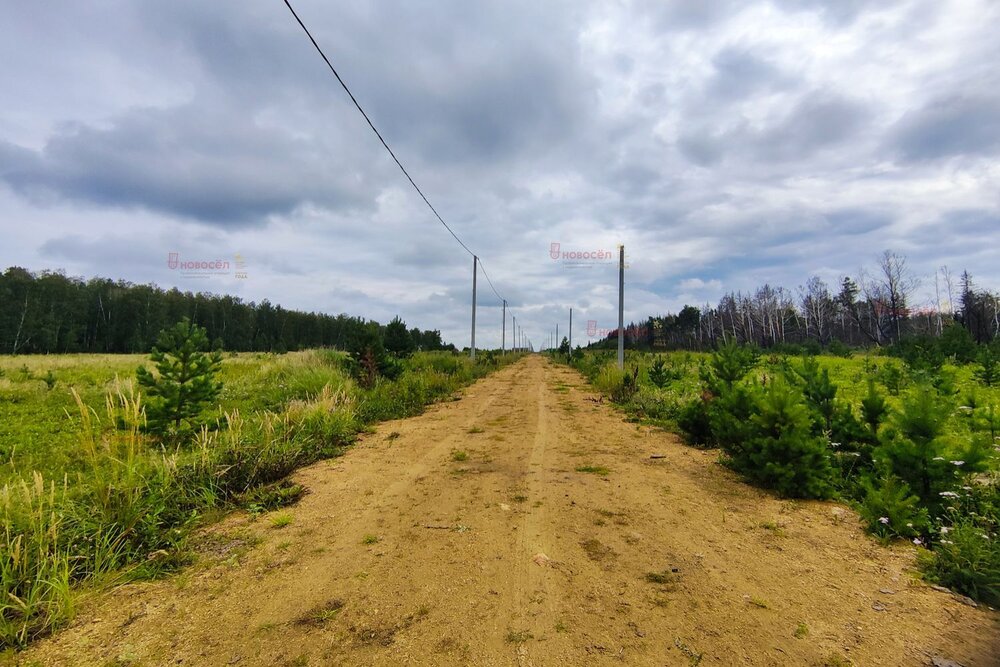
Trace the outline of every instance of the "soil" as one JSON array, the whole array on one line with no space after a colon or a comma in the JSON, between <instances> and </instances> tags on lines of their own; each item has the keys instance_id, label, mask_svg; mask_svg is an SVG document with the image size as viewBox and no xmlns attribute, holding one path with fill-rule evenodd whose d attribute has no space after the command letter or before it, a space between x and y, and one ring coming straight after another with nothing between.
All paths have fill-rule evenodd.
<instances>
[{"instance_id":1,"label":"soil","mask_svg":"<svg viewBox=\"0 0 1000 667\"><path fill-rule=\"evenodd\" d=\"M590 391L577 373L533 355L467 388L460 400L436 405L417 418L383 423L344 456L302 469L294 477L308 492L296 505L258 517L237 513L203 531L198 563L168 579L122 586L87 600L73 624L20 655L21 663L51 665L793 665L1000 665L1000 614L919 581L915 563L917 548L906 544L883 546L866 534L851 511L835 503L782 500L745 484L717 462L718 453L688 448L673 434L631 423Z\"/></svg>"}]
</instances>

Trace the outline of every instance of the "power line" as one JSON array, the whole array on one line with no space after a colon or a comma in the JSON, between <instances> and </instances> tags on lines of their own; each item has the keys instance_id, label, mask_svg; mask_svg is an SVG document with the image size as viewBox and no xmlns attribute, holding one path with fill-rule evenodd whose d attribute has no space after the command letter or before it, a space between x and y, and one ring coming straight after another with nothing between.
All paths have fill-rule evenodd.
<instances>
[{"instance_id":1,"label":"power line","mask_svg":"<svg viewBox=\"0 0 1000 667\"><path fill-rule=\"evenodd\" d=\"M436 218L459 244L471 255L478 258L478 265L497 299L505 301L493 284L480 258L469 248L446 222L411 176L351 91L309 30L292 6L289 0L284 0L285 4L310 41L340 85L348 95L355 106L403 174L431 211ZM513 308L506 308L513 316Z\"/></svg>"},{"instance_id":2,"label":"power line","mask_svg":"<svg viewBox=\"0 0 1000 667\"><path fill-rule=\"evenodd\" d=\"M404 175L440 222L463 248L471 255L475 255L449 226L440 215L400 161L355 97L316 41L304 23L298 15L288 0L283 0L295 19L304 31L311 42L356 107Z\"/></svg>"}]
</instances>

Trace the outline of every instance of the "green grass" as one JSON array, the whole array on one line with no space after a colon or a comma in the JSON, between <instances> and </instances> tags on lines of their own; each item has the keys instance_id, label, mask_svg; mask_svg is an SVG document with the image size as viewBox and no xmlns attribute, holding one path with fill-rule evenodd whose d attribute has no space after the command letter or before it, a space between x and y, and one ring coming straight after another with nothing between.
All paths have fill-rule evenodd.
<instances>
[{"instance_id":1,"label":"green grass","mask_svg":"<svg viewBox=\"0 0 1000 667\"><path fill-rule=\"evenodd\" d=\"M466 451L460 450L452 450L451 457L452 461L459 462L463 462L468 460L468 455Z\"/></svg>"},{"instance_id":2,"label":"green grass","mask_svg":"<svg viewBox=\"0 0 1000 667\"><path fill-rule=\"evenodd\" d=\"M366 534L362 540L362 544L368 545L372 545L377 543L381 540L377 535L371 534Z\"/></svg>"},{"instance_id":3,"label":"green grass","mask_svg":"<svg viewBox=\"0 0 1000 667\"><path fill-rule=\"evenodd\" d=\"M601 476L606 476L611 472L608 468L601 466L586 465L582 466L575 467L576 472L586 473Z\"/></svg>"},{"instance_id":4,"label":"green grass","mask_svg":"<svg viewBox=\"0 0 1000 667\"><path fill-rule=\"evenodd\" d=\"M450 398L460 388L517 357L487 356L476 363L457 353L418 353L404 361L401 377L364 391L345 372L344 354L326 349L283 354L227 354L218 378L225 384L218 405L205 414L210 427L191 442L164 450L143 431L142 400L133 383L134 370L146 358L133 355L65 355L0 357L0 649L22 646L66 623L73 615L76 588L83 583L89 588L156 576L184 565L192 559L187 540L193 529L237 506L259 515L296 501L304 489L283 480L299 466L338 455L374 422L419 414L429 403ZM276 529L290 524L292 516L282 513L270 519Z\"/></svg>"}]
</instances>

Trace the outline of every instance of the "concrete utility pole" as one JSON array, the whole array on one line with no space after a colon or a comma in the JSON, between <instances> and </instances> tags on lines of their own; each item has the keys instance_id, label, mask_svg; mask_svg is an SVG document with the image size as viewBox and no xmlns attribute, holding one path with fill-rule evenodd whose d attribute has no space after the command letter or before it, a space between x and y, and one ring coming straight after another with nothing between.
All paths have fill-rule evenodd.
<instances>
[{"instance_id":1,"label":"concrete utility pole","mask_svg":"<svg viewBox=\"0 0 1000 667\"><path fill-rule=\"evenodd\" d=\"M505 354L505 335L506 313L506 307L507 303L505 299L503 300L502 323L502 354L506 355Z\"/></svg>"},{"instance_id":2,"label":"concrete utility pole","mask_svg":"<svg viewBox=\"0 0 1000 667\"><path fill-rule=\"evenodd\" d=\"M556 326L555 337L555 347L557 350L561 343L561 342L559 338L559 327L558 322Z\"/></svg>"},{"instance_id":3,"label":"concrete utility pole","mask_svg":"<svg viewBox=\"0 0 1000 667\"><path fill-rule=\"evenodd\" d=\"M617 365L620 370L624 370L624 266L624 245L619 245L620 252L619 259L619 306L618 329L618 344Z\"/></svg>"},{"instance_id":4,"label":"concrete utility pole","mask_svg":"<svg viewBox=\"0 0 1000 667\"><path fill-rule=\"evenodd\" d=\"M573 355L572 354L572 307L569 310L569 356Z\"/></svg>"},{"instance_id":5,"label":"concrete utility pole","mask_svg":"<svg viewBox=\"0 0 1000 667\"><path fill-rule=\"evenodd\" d=\"M478 257L474 255L473 272L472 308L471 339L471 343L470 358L474 360L476 355L475 332L476 334L476 295L477 277Z\"/></svg>"}]
</instances>

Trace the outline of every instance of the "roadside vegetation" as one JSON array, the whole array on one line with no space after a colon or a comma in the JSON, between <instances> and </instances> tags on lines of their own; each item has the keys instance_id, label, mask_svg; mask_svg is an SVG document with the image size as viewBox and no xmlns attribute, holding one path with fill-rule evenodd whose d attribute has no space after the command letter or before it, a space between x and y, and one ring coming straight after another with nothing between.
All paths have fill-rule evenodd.
<instances>
[{"instance_id":1,"label":"roadside vegetation","mask_svg":"<svg viewBox=\"0 0 1000 667\"><path fill-rule=\"evenodd\" d=\"M905 338L890 348L820 357L805 350L765 351L749 346L726 345L709 354L686 352L660 353L627 352L625 370L617 370L613 352L563 351L555 356L582 371L596 389L625 410L629 418L679 431L691 446L719 449L721 462L754 484L786 497L842 500L853 504L870 532L884 540L905 539L921 547L920 562L926 578L980 601L1000 608L1000 391L995 374L1000 342L980 346L956 329L939 339ZM955 340L963 343L956 353Z\"/></svg>"},{"instance_id":2,"label":"roadside vegetation","mask_svg":"<svg viewBox=\"0 0 1000 667\"><path fill-rule=\"evenodd\" d=\"M229 508L243 507L254 514L278 508L298 498L303 491L285 478L298 467L339 454L376 421L417 415L427 404L450 397L460 388L518 357L482 351L474 363L461 353L417 351L402 322L368 329L348 351L320 349L282 354L212 352L205 331L185 320L160 334L151 358L137 355L57 355L0 357L0 647L20 647L71 619L79 591L157 575L189 562L188 540L193 530Z\"/></svg>"}]
</instances>

